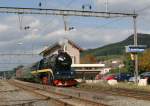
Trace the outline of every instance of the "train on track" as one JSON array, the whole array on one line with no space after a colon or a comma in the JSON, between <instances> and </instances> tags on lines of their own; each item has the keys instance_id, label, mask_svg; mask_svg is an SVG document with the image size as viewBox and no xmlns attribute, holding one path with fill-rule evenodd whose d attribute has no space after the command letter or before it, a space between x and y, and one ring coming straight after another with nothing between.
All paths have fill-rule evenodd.
<instances>
[{"instance_id":1,"label":"train on track","mask_svg":"<svg viewBox=\"0 0 150 106\"><path fill-rule=\"evenodd\" d=\"M41 82L42 83L48 85L61 86L65 87L66 86L73 86L77 85L78 82L75 79L75 74L76 74L74 70L71 68L72 60L69 54L63 51L59 51L58 54L54 54L49 57L41 59L41 60L35 63L31 66L27 68L23 68L23 70L31 70L30 72L34 78L38 78Z\"/></svg>"}]
</instances>

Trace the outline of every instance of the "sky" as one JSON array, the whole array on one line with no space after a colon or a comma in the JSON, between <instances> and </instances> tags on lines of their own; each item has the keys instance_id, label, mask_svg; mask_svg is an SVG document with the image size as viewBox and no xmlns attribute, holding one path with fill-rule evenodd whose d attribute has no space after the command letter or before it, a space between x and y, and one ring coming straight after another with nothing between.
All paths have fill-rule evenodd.
<instances>
[{"instance_id":1,"label":"sky","mask_svg":"<svg viewBox=\"0 0 150 106\"><path fill-rule=\"evenodd\" d=\"M14 14L0 13L0 54L13 54L19 53L17 54L30 53L37 54L53 43L63 39L64 37L69 39L75 42L81 47L85 49L100 47L108 44L117 42L125 39L133 33L133 19L125 17L123 18L117 17L119 18L106 18L82 17L69 16L65 17L67 28L74 27L74 30L68 31L64 31L64 21L62 16L38 15L30 15L20 14L22 15ZM106 11L106 0L0 0L0 7L20 7L39 8L39 3L41 2L41 8L64 9L69 9L82 10L82 5L85 5L85 10L89 10L89 5L93 6L92 7L91 11ZM149 29L150 27L150 23L149 25L150 19L150 0L108 0L108 12L118 12L133 13L135 9L138 14L137 23L137 31L140 33L150 33ZM26 65L30 64L40 59L41 57L37 55L1 55L0 62L0 71L11 69L21 64ZM27 26L31 26L27 31L23 28Z\"/></svg>"}]
</instances>

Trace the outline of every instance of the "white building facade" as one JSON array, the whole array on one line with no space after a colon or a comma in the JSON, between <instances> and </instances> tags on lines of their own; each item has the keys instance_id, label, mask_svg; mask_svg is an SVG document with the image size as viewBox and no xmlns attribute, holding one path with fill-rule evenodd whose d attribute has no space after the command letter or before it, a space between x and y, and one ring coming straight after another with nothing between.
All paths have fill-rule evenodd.
<instances>
[{"instance_id":1,"label":"white building facade","mask_svg":"<svg viewBox=\"0 0 150 106\"><path fill-rule=\"evenodd\" d=\"M58 52L59 50L63 50L69 54L71 56L72 60L72 64L79 64L80 62L80 52L84 49L82 49L73 42L69 40L68 40L64 43L60 42L56 43L55 44L50 46L39 54L42 55L44 57L48 57L54 54L58 54Z\"/></svg>"}]
</instances>

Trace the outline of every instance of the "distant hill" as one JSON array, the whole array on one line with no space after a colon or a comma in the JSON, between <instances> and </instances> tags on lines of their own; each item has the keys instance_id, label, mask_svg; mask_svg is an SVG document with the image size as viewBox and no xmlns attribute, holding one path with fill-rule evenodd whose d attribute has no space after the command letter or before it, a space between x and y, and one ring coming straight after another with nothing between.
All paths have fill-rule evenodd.
<instances>
[{"instance_id":1,"label":"distant hill","mask_svg":"<svg viewBox=\"0 0 150 106\"><path fill-rule=\"evenodd\" d=\"M133 45L134 37L132 34L131 36L130 36L126 39L120 42L115 43L103 46L104 47L100 47L98 48L85 50L82 54L82 56L88 53L92 54L97 57L97 56L101 56L114 55L122 55L125 51L125 46L129 45ZM148 48L150 48L150 34L145 34L139 33L138 36L138 44L143 45L147 45Z\"/></svg>"}]
</instances>

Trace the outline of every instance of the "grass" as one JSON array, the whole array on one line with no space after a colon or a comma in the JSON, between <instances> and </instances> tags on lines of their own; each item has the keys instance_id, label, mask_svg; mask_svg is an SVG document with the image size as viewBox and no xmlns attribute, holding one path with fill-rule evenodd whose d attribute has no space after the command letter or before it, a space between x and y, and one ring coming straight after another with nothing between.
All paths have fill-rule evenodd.
<instances>
[{"instance_id":1,"label":"grass","mask_svg":"<svg viewBox=\"0 0 150 106\"><path fill-rule=\"evenodd\" d=\"M96 57L98 61L99 60L103 60L104 61L112 59L118 59L119 57L119 59L123 57L122 55L110 55L108 56L98 56Z\"/></svg>"},{"instance_id":2,"label":"grass","mask_svg":"<svg viewBox=\"0 0 150 106\"><path fill-rule=\"evenodd\" d=\"M78 86L78 88L86 90L92 90L90 91L99 90L109 90L117 88L128 89L128 90L141 91L145 91L150 92L150 85L144 86L138 86L137 84L125 82L120 82L116 85L110 86L112 85L107 84L107 82L102 82L104 81L97 83L93 84L95 83L91 84L93 83L89 84L83 83Z\"/></svg>"}]
</instances>

